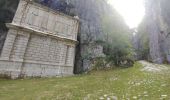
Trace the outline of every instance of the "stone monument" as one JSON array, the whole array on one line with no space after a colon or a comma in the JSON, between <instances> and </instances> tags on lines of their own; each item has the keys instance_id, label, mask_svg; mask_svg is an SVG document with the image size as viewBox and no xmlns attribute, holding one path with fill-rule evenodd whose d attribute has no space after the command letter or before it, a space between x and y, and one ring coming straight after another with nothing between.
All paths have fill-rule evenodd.
<instances>
[{"instance_id":1,"label":"stone monument","mask_svg":"<svg viewBox=\"0 0 170 100\"><path fill-rule=\"evenodd\" d=\"M32 0L20 0L15 16L12 23L8 23L7 26L9 29L4 46L3 47L0 57L0 75L4 75L8 76L12 78L35 77L41 77L62 76L73 75L74 64L75 54L75 47L77 43L77 36L79 23L78 19L67 15L49 8L40 4L36 3Z\"/></svg>"}]
</instances>

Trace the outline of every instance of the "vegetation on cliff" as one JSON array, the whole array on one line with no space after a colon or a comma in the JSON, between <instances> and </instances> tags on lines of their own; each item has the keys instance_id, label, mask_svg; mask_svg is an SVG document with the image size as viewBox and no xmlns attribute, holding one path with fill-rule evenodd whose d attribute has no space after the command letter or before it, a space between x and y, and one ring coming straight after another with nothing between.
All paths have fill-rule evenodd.
<instances>
[{"instance_id":1,"label":"vegetation on cliff","mask_svg":"<svg viewBox=\"0 0 170 100\"><path fill-rule=\"evenodd\" d=\"M134 52L132 47L132 43L131 38L132 40L132 34L130 30L121 16L114 10L114 13L113 13L109 15L105 15L103 18L103 29L105 33L105 39L104 52L106 55L107 60L113 62L116 66L120 66L122 61L127 61L127 63L129 63L133 64L133 54Z\"/></svg>"}]
</instances>

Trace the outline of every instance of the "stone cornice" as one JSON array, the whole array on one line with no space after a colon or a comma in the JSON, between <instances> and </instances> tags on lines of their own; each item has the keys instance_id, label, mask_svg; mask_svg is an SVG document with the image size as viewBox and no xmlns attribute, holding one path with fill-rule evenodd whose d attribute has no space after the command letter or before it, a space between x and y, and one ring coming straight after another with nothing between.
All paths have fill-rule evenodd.
<instances>
[{"instance_id":1,"label":"stone cornice","mask_svg":"<svg viewBox=\"0 0 170 100\"><path fill-rule=\"evenodd\" d=\"M78 44L78 41L76 40L65 37L63 37L56 35L53 33L45 31L46 32L41 31L31 28L30 28L27 26L22 25L22 26L17 24L11 23L6 23L6 26L9 28L19 30L28 32L33 34L37 34L46 36L50 36L50 37L58 39L62 41L68 42L71 43L69 42L76 44Z\"/></svg>"}]
</instances>

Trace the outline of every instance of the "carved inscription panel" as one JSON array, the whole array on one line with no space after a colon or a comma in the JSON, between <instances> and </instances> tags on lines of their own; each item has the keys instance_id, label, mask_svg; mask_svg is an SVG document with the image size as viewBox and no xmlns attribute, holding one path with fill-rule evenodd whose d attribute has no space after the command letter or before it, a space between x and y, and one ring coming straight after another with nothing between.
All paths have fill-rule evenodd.
<instances>
[{"instance_id":1,"label":"carved inscription panel","mask_svg":"<svg viewBox=\"0 0 170 100\"><path fill-rule=\"evenodd\" d=\"M14 21L16 23L18 23L23 25L34 29L37 30L49 33L60 36L76 40L77 39L78 23L79 23L77 19L74 18L59 12L53 10L44 6L33 2L29 3L28 4L23 2L22 4L21 2L19 6L22 6L20 10L18 10L15 16ZM19 22L20 20L20 23Z\"/></svg>"}]
</instances>

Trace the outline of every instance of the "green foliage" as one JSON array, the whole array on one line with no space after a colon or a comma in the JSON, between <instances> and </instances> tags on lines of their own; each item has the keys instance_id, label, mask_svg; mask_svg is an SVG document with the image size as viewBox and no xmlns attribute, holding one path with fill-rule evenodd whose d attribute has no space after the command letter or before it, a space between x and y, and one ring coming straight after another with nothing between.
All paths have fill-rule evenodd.
<instances>
[{"instance_id":1,"label":"green foliage","mask_svg":"<svg viewBox=\"0 0 170 100\"><path fill-rule=\"evenodd\" d=\"M95 59L94 62L95 65L93 67L94 70L98 70L105 69L106 65L105 60L105 58L99 57Z\"/></svg>"},{"instance_id":2,"label":"green foliage","mask_svg":"<svg viewBox=\"0 0 170 100\"><path fill-rule=\"evenodd\" d=\"M131 43L131 38L132 34L131 34L129 29L126 25L122 17L116 12L112 15L107 15L103 17L103 29L106 34L104 48L104 53L105 53L107 57L107 61L109 62L113 62L114 64L119 66L121 61L125 59L123 58L131 58L133 53L133 51Z\"/></svg>"}]
</instances>

